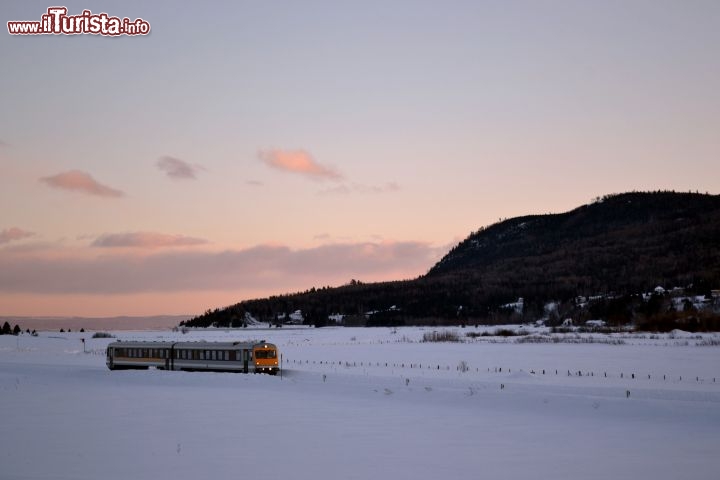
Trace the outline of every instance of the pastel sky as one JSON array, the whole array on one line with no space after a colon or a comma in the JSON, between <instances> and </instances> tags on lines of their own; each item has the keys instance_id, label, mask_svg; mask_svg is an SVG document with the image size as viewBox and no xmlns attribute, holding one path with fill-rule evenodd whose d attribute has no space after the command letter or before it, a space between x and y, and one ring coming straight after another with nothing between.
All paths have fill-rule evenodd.
<instances>
[{"instance_id":1,"label":"pastel sky","mask_svg":"<svg viewBox=\"0 0 720 480\"><path fill-rule=\"evenodd\" d=\"M451 246L481 226L518 215L566 211L606 193L663 189L720 193L720 3L714 0L504 1L359 1L95 2L62 2L73 15L85 9L150 22L151 35L133 37L0 35L0 315L116 315L195 314L250 298L348 282L412 278L425 273ZM51 3L5 0L0 8L3 30L10 20L39 20Z\"/></svg>"}]
</instances>

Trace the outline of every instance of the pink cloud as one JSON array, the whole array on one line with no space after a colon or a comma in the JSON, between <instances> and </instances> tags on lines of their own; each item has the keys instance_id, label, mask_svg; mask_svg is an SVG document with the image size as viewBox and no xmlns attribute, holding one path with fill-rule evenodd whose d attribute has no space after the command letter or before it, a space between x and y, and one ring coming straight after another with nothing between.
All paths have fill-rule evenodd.
<instances>
[{"instance_id":1,"label":"pink cloud","mask_svg":"<svg viewBox=\"0 0 720 480\"><path fill-rule=\"evenodd\" d=\"M52 187L62 189L103 197L123 197L125 194L121 191L102 184L97 181L89 174L78 170L74 170L65 172L52 176L40 178L40 181Z\"/></svg>"},{"instance_id":2,"label":"pink cloud","mask_svg":"<svg viewBox=\"0 0 720 480\"><path fill-rule=\"evenodd\" d=\"M0 232L0 244L8 243L14 241L34 236L35 234L32 232L26 231L15 227L11 227Z\"/></svg>"},{"instance_id":3,"label":"pink cloud","mask_svg":"<svg viewBox=\"0 0 720 480\"><path fill-rule=\"evenodd\" d=\"M197 174L201 171L206 170L200 165L194 164L194 165L177 158L169 156L163 156L158 159L156 166L172 179L196 179Z\"/></svg>"},{"instance_id":4,"label":"pink cloud","mask_svg":"<svg viewBox=\"0 0 720 480\"><path fill-rule=\"evenodd\" d=\"M426 272L446 252L423 242L366 242L361 243L333 244L304 249L294 249L284 246L262 245L246 249L215 252L188 250L162 251L148 255L124 253L94 256L22 254L0 251L0 292L31 294L87 294L91 295L171 292L236 291L238 301L245 297L242 292L263 291L281 293L305 289L314 286L343 284L352 278L368 281L392 280L415 277Z\"/></svg>"},{"instance_id":5,"label":"pink cloud","mask_svg":"<svg viewBox=\"0 0 720 480\"><path fill-rule=\"evenodd\" d=\"M109 234L101 235L92 242L91 246L95 247L110 248L126 247L137 248L152 248L165 247L188 246L206 244L208 240L180 235L173 235L151 232L129 232L131 233Z\"/></svg>"},{"instance_id":6,"label":"pink cloud","mask_svg":"<svg viewBox=\"0 0 720 480\"><path fill-rule=\"evenodd\" d=\"M274 149L274 150L258 151L258 158L270 167L288 172L295 173L321 180L340 180L344 177L337 170L319 163L308 153L302 150L288 151Z\"/></svg>"}]
</instances>

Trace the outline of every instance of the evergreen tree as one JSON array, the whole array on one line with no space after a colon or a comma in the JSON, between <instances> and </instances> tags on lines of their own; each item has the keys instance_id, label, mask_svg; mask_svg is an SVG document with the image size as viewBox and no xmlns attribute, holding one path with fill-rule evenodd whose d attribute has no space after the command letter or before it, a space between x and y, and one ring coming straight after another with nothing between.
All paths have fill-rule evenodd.
<instances>
[{"instance_id":1,"label":"evergreen tree","mask_svg":"<svg viewBox=\"0 0 720 480\"><path fill-rule=\"evenodd\" d=\"M13 330L13 335L19 335L21 333L21 329L20 329L19 325L16 324Z\"/></svg>"},{"instance_id":2,"label":"evergreen tree","mask_svg":"<svg viewBox=\"0 0 720 480\"><path fill-rule=\"evenodd\" d=\"M10 324L6 321L3 326L2 329L2 334L4 335L11 334L11 329Z\"/></svg>"}]
</instances>

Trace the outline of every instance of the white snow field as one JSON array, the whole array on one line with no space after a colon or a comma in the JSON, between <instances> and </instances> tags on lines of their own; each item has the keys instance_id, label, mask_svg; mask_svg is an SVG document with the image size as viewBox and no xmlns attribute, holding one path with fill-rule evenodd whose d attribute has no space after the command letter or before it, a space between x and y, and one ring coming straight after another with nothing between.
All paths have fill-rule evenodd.
<instances>
[{"instance_id":1,"label":"white snow field","mask_svg":"<svg viewBox=\"0 0 720 480\"><path fill-rule=\"evenodd\" d=\"M314 479L477 479L720 479L720 382L720 338L717 334L625 335L569 335L567 340L596 343L514 343L517 337L498 340L492 337L466 343L421 343L422 336L432 328L333 328L315 329L294 328L191 331L187 334L159 331L114 333L118 339L206 341L263 339L277 344L283 354L284 376L158 371L108 371L103 350L112 339L91 339L92 333L41 333L37 336L0 336L0 479L210 479L215 478ZM461 334L478 329L452 329Z\"/></svg>"}]
</instances>

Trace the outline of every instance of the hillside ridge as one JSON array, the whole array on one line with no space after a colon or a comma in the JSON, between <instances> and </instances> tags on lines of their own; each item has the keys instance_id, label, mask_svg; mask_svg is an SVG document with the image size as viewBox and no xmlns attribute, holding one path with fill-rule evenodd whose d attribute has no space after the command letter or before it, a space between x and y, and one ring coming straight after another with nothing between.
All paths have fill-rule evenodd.
<instances>
[{"instance_id":1,"label":"hillside ridge","mask_svg":"<svg viewBox=\"0 0 720 480\"><path fill-rule=\"evenodd\" d=\"M619 323L637 320L643 301L636 296L660 286L669 290L675 288L691 294L706 295L720 287L720 195L662 192L634 192L608 195L564 213L515 217L478 229L453 248L423 276L412 280L375 283L352 282L341 287L313 289L298 293L246 301L221 309L215 309L184 323L192 326L241 325L246 313L269 323L282 323L288 313L300 310L306 323L324 325L332 314L340 314L347 324L383 325L389 324L496 323L519 319L525 321L547 317L546 305L549 301L566 307L559 314L612 316ZM622 307L612 306L583 312L572 306L577 297L602 297L607 305L624 298ZM506 307L521 297L524 302L521 310Z\"/></svg>"}]
</instances>

